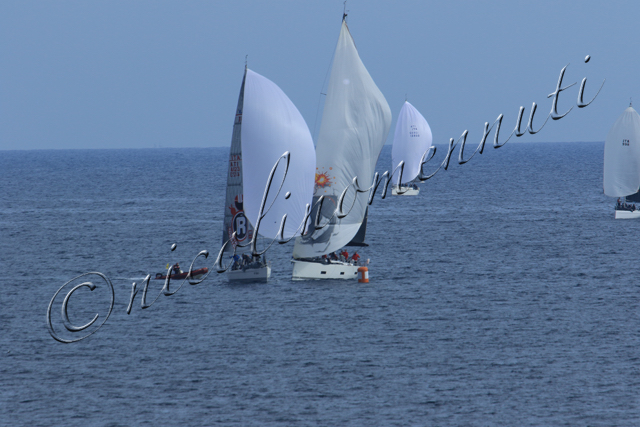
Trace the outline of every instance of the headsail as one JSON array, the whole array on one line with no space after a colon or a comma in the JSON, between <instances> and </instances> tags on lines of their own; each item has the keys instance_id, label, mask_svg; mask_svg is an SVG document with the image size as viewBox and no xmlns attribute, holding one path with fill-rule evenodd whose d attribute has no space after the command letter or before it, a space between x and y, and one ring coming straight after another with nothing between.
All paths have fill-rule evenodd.
<instances>
[{"instance_id":1,"label":"headsail","mask_svg":"<svg viewBox=\"0 0 640 427\"><path fill-rule=\"evenodd\" d=\"M312 203L315 153L311 136L305 121L293 103L275 83L247 68L243 81L232 141L225 213L225 242L235 230L239 244L247 244L252 238L270 172L280 157L287 151L291 154L288 171L279 194L278 190L284 175L286 161L282 160L271 184L265 206L266 211L258 229L259 234L268 238L276 238L283 215L288 214L284 230L284 238L293 237L304 218L306 204Z\"/></svg>"},{"instance_id":2,"label":"headsail","mask_svg":"<svg viewBox=\"0 0 640 427\"><path fill-rule=\"evenodd\" d=\"M605 141L604 162L604 175L603 184L605 195L613 197L622 197L637 193L640 187L640 116L630 105L617 120L609 132Z\"/></svg>"},{"instance_id":3,"label":"headsail","mask_svg":"<svg viewBox=\"0 0 640 427\"><path fill-rule=\"evenodd\" d=\"M258 232L263 236L271 239L276 237L284 214L288 214L284 231L285 239L294 236L304 219L306 205L311 203L314 187L314 168L316 160L315 150L310 132L306 123L299 111L282 90L273 82L251 70L247 70L244 105L242 138L244 195L244 206L246 214L252 224L256 225L260 207L269 175L274 165L287 150L291 154L288 171L280 193L275 197L282 180L286 162L281 161L270 188L265 208L269 210L261 221ZM285 198L287 191L291 194L289 198Z\"/></svg>"},{"instance_id":4,"label":"headsail","mask_svg":"<svg viewBox=\"0 0 640 427\"><path fill-rule=\"evenodd\" d=\"M397 119L392 150L392 172L398 166L400 162L404 161L404 167L402 175L402 183L411 182L417 177L420 171L420 162L423 155L431 146L432 142L432 135L430 127L426 120L418 110L414 107L409 102L405 101ZM393 183L397 183L397 178L394 177ZM399 169L395 174L399 174Z\"/></svg>"},{"instance_id":5,"label":"headsail","mask_svg":"<svg viewBox=\"0 0 640 427\"><path fill-rule=\"evenodd\" d=\"M345 199L344 209L350 213L341 219L333 216L340 195L356 176L361 188L368 188L371 184L377 160L388 134L391 121L391 112L388 104L361 61L344 19L335 53L316 149L317 162L314 202L321 196L325 196L319 224L329 224L321 229L297 239L293 254L295 258L314 257L334 251L347 244L358 231L365 216L367 205L368 193L361 193L356 196L352 188Z\"/></svg>"}]
</instances>

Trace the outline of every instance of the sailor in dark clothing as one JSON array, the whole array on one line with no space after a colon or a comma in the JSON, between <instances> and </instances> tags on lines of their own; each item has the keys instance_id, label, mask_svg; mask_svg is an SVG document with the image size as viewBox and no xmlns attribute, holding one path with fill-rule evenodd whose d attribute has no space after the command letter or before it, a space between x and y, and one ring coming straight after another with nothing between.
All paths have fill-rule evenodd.
<instances>
[{"instance_id":1,"label":"sailor in dark clothing","mask_svg":"<svg viewBox=\"0 0 640 427\"><path fill-rule=\"evenodd\" d=\"M246 254L244 254L242 255L243 265L247 265L251 263L251 258Z\"/></svg>"}]
</instances>

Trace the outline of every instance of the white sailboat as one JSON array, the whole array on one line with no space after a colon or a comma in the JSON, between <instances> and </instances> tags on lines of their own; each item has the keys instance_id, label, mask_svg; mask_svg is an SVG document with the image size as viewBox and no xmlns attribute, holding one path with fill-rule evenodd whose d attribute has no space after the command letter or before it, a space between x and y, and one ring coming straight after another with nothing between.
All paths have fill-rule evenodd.
<instances>
[{"instance_id":1,"label":"white sailboat","mask_svg":"<svg viewBox=\"0 0 640 427\"><path fill-rule=\"evenodd\" d=\"M426 120L418 110L414 107L409 102L405 101L397 119L392 150L392 171L402 162L404 162L404 166L402 174L402 182L392 186L392 195L402 195L411 196L419 194L419 188L415 181L420 172L420 162L425 152L431 147L432 141L432 133L429 125Z\"/></svg>"},{"instance_id":2,"label":"white sailboat","mask_svg":"<svg viewBox=\"0 0 640 427\"><path fill-rule=\"evenodd\" d=\"M305 121L293 103L275 83L245 67L234 124L230 151L222 242L230 240L237 252L245 252L241 258L238 254L227 273L229 281L267 281L271 273L271 268L264 258L248 255L249 245L254 236L268 179L272 169L280 157L286 152L290 153L289 167L280 192L277 191L284 175L276 173L276 178L272 182L258 230L259 235L272 241L278 234L282 218L285 213L287 218L283 232L283 238L291 238L300 234L299 228L305 217L306 205L310 204L313 194L314 182L315 152L311 135ZM285 170L284 164L277 170Z\"/></svg>"},{"instance_id":3,"label":"white sailboat","mask_svg":"<svg viewBox=\"0 0 640 427\"><path fill-rule=\"evenodd\" d=\"M334 278L353 279L357 277L358 267L353 260L337 260L327 256L348 244L357 233L366 217L368 193L356 193L351 187L344 201L345 210L351 208L346 216L339 218L334 214L341 194L352 182L355 176L361 188L368 188L372 181L377 160L388 135L391 122L391 111L383 95L377 87L360 59L344 18L334 56L321 125L316 146L316 181L310 231L297 238L293 253L293 280ZM313 226L317 216L320 229L315 230ZM316 202L324 195L322 209Z\"/></svg>"},{"instance_id":4,"label":"white sailboat","mask_svg":"<svg viewBox=\"0 0 640 427\"><path fill-rule=\"evenodd\" d=\"M640 210L636 209L634 205L627 203L627 197L637 195L640 188L640 116L630 105L616 121L606 137L604 156L604 174L603 181L604 193L608 196L618 198L615 211L615 219L627 219L640 218Z\"/></svg>"}]
</instances>

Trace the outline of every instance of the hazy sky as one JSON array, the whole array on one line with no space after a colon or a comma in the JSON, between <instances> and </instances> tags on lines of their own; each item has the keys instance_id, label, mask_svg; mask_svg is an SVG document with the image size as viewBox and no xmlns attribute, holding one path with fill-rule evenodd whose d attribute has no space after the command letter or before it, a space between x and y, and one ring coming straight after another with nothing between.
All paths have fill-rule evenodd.
<instances>
[{"instance_id":1,"label":"hazy sky","mask_svg":"<svg viewBox=\"0 0 640 427\"><path fill-rule=\"evenodd\" d=\"M278 84L301 112L316 139L321 113L322 91L338 37L344 1L4 1L0 5L0 149L191 147L229 146L246 54L250 68ZM590 107L575 109L564 119L549 123L539 134L522 136L518 141L602 141L615 120L635 96L640 106L640 45L638 41L639 1L416 1L348 0L348 24L364 64L387 99L394 116L388 143L392 140L395 119L406 97L428 119L436 143L444 143L468 129L470 143L478 144L485 121L492 123L500 113L504 114L503 133L512 131L520 105L526 108L525 124L532 101L540 105L533 124L541 123L551 106L547 95L554 91L561 68L570 63L563 82L578 84L560 95L559 112L575 104L581 79L587 77L585 99L590 99L606 77L603 90Z\"/></svg>"}]
</instances>

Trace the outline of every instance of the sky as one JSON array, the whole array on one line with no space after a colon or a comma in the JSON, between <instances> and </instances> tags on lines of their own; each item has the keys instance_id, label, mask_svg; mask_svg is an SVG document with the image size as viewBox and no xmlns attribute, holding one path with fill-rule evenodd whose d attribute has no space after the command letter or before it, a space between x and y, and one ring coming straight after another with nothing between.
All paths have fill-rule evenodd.
<instances>
[{"instance_id":1,"label":"sky","mask_svg":"<svg viewBox=\"0 0 640 427\"><path fill-rule=\"evenodd\" d=\"M56 1L5 0L0 3L0 150L185 147L229 147L238 96L247 57L249 68L275 82L300 110L316 140L322 114L323 96L343 14L343 0L301 1ZM635 97L640 106L640 45L638 41L639 1L428 1L349 0L347 21L362 60L391 107L393 120L387 143L392 142L396 116L407 98L430 122L435 144L443 144L469 130L468 146L479 143L485 122L493 123L500 113L504 115L501 134L507 135L514 128L519 107L525 107L525 125L533 101L539 104L533 127L540 125L552 107L547 96L555 90L561 68L567 65L563 85L577 83L559 95L558 110L561 114L576 104L580 82L587 77L584 99L589 101L606 78L602 91L588 108L575 108L562 120L550 121L538 134L519 137L516 142L603 141L613 123Z\"/></svg>"}]
</instances>

